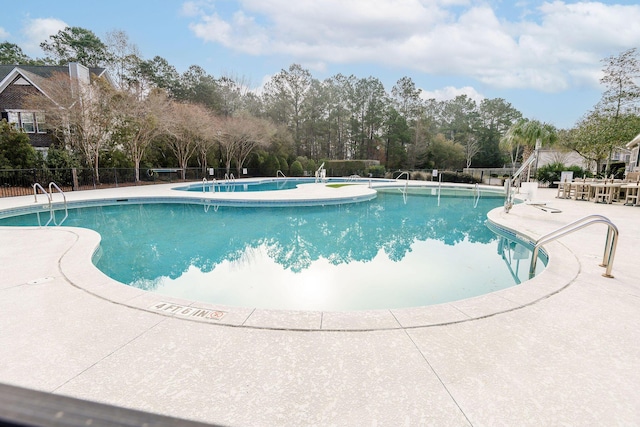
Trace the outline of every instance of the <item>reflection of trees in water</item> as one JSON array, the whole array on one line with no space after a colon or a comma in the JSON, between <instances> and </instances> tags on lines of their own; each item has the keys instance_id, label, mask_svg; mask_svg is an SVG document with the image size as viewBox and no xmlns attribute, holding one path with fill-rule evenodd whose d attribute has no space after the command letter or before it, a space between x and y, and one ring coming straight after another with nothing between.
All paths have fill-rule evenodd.
<instances>
[{"instance_id":1,"label":"reflection of trees in water","mask_svg":"<svg viewBox=\"0 0 640 427\"><path fill-rule=\"evenodd\" d=\"M450 245L463 241L487 243L496 237L485 225L487 211L502 204L502 199L481 199L474 210L472 198L442 197L438 206L436 197L410 195L405 206L401 195L381 193L376 200L357 204L298 208L219 208L217 212L205 212L200 205L138 205L97 208L98 230L102 235L104 252L98 266L106 272L125 270L115 278L126 283L163 276L177 278L192 265L205 272L213 270L217 265L226 260L242 265L246 260L248 250L264 247L268 256L284 268L295 272L302 271L321 257L335 265L357 261L370 261L383 249L391 260L400 260L409 252L414 241L438 240ZM123 264L131 267L122 269Z\"/></svg>"}]
</instances>

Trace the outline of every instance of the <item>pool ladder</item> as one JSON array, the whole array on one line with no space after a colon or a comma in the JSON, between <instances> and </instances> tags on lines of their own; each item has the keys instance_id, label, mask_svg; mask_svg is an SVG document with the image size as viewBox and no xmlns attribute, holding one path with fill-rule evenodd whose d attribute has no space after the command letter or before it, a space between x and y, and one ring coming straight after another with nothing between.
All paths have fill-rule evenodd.
<instances>
[{"instance_id":1,"label":"pool ladder","mask_svg":"<svg viewBox=\"0 0 640 427\"><path fill-rule=\"evenodd\" d=\"M43 188L41 184L37 183L33 184L34 194L34 203L38 203L38 189L47 196L48 206L50 216L48 221L43 225L46 226L53 222L54 225L59 226L67 219L68 215L68 208L66 196L65 194L55 182L50 182L48 186L49 190L48 192ZM53 188L62 195L63 199L63 203L65 214L63 218L59 223L56 221L55 210L53 202ZM37 214L39 226L42 226L40 218L40 213L38 212Z\"/></svg>"},{"instance_id":2,"label":"pool ladder","mask_svg":"<svg viewBox=\"0 0 640 427\"><path fill-rule=\"evenodd\" d=\"M406 175L405 184L404 183L404 188L398 188L398 190L402 193L403 197L403 201L405 205L407 203L408 183L410 179L410 175L408 171L403 171L395 178L396 182L400 180L401 177Z\"/></svg>"},{"instance_id":3,"label":"pool ladder","mask_svg":"<svg viewBox=\"0 0 640 427\"><path fill-rule=\"evenodd\" d=\"M327 182L326 173L326 169L324 168L325 164L325 162L323 162L320 166L315 172L315 183L323 182Z\"/></svg>"},{"instance_id":4,"label":"pool ladder","mask_svg":"<svg viewBox=\"0 0 640 427\"><path fill-rule=\"evenodd\" d=\"M208 181L206 177L202 179L202 193L207 192L206 189L208 186L209 181ZM214 178L212 178L211 183L211 192L214 192L215 194L216 183L216 179Z\"/></svg>"},{"instance_id":5,"label":"pool ladder","mask_svg":"<svg viewBox=\"0 0 640 427\"><path fill-rule=\"evenodd\" d=\"M594 214L584 217L555 230L543 236L536 241L534 246L529 273L530 278L534 278L539 249L543 245L573 232L581 229L593 224L602 223L606 224L608 228L604 253L601 267L606 267L606 271L602 275L608 278L614 278L611 272L617 244L618 234L618 229L608 218L601 215Z\"/></svg>"},{"instance_id":6,"label":"pool ladder","mask_svg":"<svg viewBox=\"0 0 640 427\"><path fill-rule=\"evenodd\" d=\"M226 191L234 192L235 190L235 183L236 179L232 172L229 174L225 172L224 179ZM221 188L220 191L222 191Z\"/></svg>"},{"instance_id":7,"label":"pool ladder","mask_svg":"<svg viewBox=\"0 0 640 427\"><path fill-rule=\"evenodd\" d=\"M477 208L477 206L481 196L481 191L477 182L475 185L473 194L474 198L474 208Z\"/></svg>"}]
</instances>

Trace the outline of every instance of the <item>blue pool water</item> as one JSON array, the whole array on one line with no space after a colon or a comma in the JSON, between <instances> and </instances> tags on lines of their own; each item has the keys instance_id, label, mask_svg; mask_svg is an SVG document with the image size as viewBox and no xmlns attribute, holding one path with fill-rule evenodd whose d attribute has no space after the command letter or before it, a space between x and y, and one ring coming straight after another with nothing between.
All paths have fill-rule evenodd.
<instances>
[{"instance_id":1,"label":"blue pool water","mask_svg":"<svg viewBox=\"0 0 640 427\"><path fill-rule=\"evenodd\" d=\"M241 180L243 181L211 181L202 183L192 184L182 187L178 187L175 189L181 191L202 192L243 192L266 191L271 191L292 189L296 188L299 184L310 183L315 182L315 178L287 178L283 179L266 179L251 181ZM345 182L345 179L337 178L331 178L329 182Z\"/></svg>"},{"instance_id":2,"label":"blue pool water","mask_svg":"<svg viewBox=\"0 0 640 427\"><path fill-rule=\"evenodd\" d=\"M64 225L91 228L102 234L101 246L94 260L99 269L118 281L154 292L193 300L240 306L303 310L356 310L423 306L462 299L513 286L527 279L531 252L521 244L492 232L485 224L487 211L503 204L503 197L436 197L431 191L409 194L406 198L397 190L381 191L375 200L353 204L307 207L220 207L215 211L199 204L124 204L71 209ZM37 225L37 218L33 214L1 219L0 225Z\"/></svg>"}]
</instances>

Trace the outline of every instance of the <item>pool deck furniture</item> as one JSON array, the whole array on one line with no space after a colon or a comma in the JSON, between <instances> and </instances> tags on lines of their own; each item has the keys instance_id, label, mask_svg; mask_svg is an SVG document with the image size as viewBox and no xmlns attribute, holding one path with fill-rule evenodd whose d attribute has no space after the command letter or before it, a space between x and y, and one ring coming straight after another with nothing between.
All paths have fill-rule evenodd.
<instances>
[{"instance_id":1,"label":"pool deck furniture","mask_svg":"<svg viewBox=\"0 0 640 427\"><path fill-rule=\"evenodd\" d=\"M640 204L639 193L640 185L637 181L636 183L626 183L621 185L621 189L625 191L625 197L624 204L627 205L639 206Z\"/></svg>"},{"instance_id":2,"label":"pool deck furniture","mask_svg":"<svg viewBox=\"0 0 640 427\"><path fill-rule=\"evenodd\" d=\"M622 183L620 182L598 182L590 184L594 190L594 194L593 198L596 203L605 203L610 204L614 201L618 201L620 190Z\"/></svg>"},{"instance_id":3,"label":"pool deck furniture","mask_svg":"<svg viewBox=\"0 0 640 427\"><path fill-rule=\"evenodd\" d=\"M508 214L501 208L489 212L490 221L535 239L588 214L604 214L621 230L612 279L603 277L600 265L607 228L600 224L572 233L544 246L551 257L546 271L517 287L447 304L412 309L325 313L211 306L162 296L121 285L100 273L89 261L100 237L89 230L62 227L0 228L0 383L166 415L229 426L372 425L519 425L640 425L640 344L640 273L637 267L637 250L640 246L639 211L622 204L580 203L570 199L555 199L556 189L539 188L537 195L562 211L552 214L523 203L514 205ZM68 198L138 197L142 194L170 199L177 193L164 185L72 193ZM197 308L224 311L220 319L199 320L187 315ZM33 197L0 199L0 209L18 208L34 203Z\"/></svg>"},{"instance_id":4,"label":"pool deck furniture","mask_svg":"<svg viewBox=\"0 0 640 427\"><path fill-rule=\"evenodd\" d=\"M611 180L577 179L571 182L553 182L558 185L556 198L561 199L585 200L600 203L610 204L616 202L626 200L627 192L631 190L631 196L629 200L635 201L634 190L638 183L625 180Z\"/></svg>"},{"instance_id":5,"label":"pool deck furniture","mask_svg":"<svg viewBox=\"0 0 640 427\"><path fill-rule=\"evenodd\" d=\"M575 191L575 187L573 186L571 181L556 181L552 183L557 185L557 193L556 198L562 198L566 199L573 198Z\"/></svg>"},{"instance_id":6,"label":"pool deck furniture","mask_svg":"<svg viewBox=\"0 0 640 427\"><path fill-rule=\"evenodd\" d=\"M590 183L584 180L580 181L578 180L571 183L573 190L573 200L588 200L591 194L591 190Z\"/></svg>"}]
</instances>

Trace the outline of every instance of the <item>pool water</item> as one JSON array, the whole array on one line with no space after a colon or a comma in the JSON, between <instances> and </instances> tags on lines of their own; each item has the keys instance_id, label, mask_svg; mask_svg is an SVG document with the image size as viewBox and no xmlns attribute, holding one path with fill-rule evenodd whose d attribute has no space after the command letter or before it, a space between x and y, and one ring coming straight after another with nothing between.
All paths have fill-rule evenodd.
<instances>
[{"instance_id":1,"label":"pool water","mask_svg":"<svg viewBox=\"0 0 640 427\"><path fill-rule=\"evenodd\" d=\"M248 181L244 180L240 182L234 181L213 181L189 185L182 187L177 187L176 190L198 192L243 192L266 191L270 191L292 189L296 188L299 184L315 182L315 178L293 178L291 179L261 180L257 181ZM332 179L332 182L343 182L344 180L340 180Z\"/></svg>"},{"instance_id":2,"label":"pool water","mask_svg":"<svg viewBox=\"0 0 640 427\"><path fill-rule=\"evenodd\" d=\"M128 204L71 209L64 225L92 228L102 235L101 247L93 259L97 267L115 280L164 295L233 306L303 310L352 310L414 307L459 300L513 286L527 279L531 252L521 244L493 233L485 224L487 212L503 203L503 197L434 197L431 193L403 195L397 190L379 192L377 199L366 202L328 206L277 208L220 206L217 211L198 204ZM0 220L0 225L38 225L34 214Z\"/></svg>"}]
</instances>

